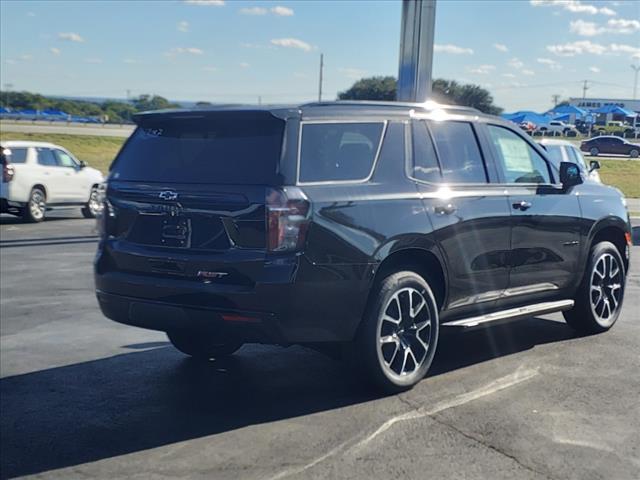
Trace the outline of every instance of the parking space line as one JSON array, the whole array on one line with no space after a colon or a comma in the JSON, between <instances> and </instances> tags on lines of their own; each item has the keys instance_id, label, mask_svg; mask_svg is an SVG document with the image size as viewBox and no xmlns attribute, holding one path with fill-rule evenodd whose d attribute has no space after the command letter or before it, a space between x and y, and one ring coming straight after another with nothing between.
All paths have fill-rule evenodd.
<instances>
[{"instance_id":1,"label":"parking space line","mask_svg":"<svg viewBox=\"0 0 640 480\"><path fill-rule=\"evenodd\" d=\"M513 373L500 378L479 388L457 396L450 400L443 401L428 409L420 407L414 410L391 418L385 422L373 432L363 439L354 443L357 437L342 443L328 452L305 465L285 470L268 479L277 480L302 473L335 455L341 453L345 454L362 449L366 445L396 424L400 422L431 416L446 410L460 406L515 386L531 379L539 374L539 367L527 369L519 369Z\"/></svg>"}]
</instances>

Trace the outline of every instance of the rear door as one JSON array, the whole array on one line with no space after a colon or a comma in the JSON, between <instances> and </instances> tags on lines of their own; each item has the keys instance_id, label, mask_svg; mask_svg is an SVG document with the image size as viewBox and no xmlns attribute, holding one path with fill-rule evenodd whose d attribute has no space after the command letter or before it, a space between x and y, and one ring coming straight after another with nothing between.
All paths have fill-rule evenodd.
<instances>
[{"instance_id":1,"label":"rear door","mask_svg":"<svg viewBox=\"0 0 640 480\"><path fill-rule=\"evenodd\" d=\"M187 118L159 116L143 120L114 162L108 179L106 226L110 252L119 270L148 274L165 273L189 277L201 277L213 271L225 274L223 282L250 283L257 269L261 268L266 245L265 202L270 186L280 182L279 163L285 122L264 112L227 112L224 116L194 115ZM241 265L233 262L247 261Z\"/></svg>"},{"instance_id":2,"label":"rear door","mask_svg":"<svg viewBox=\"0 0 640 480\"><path fill-rule=\"evenodd\" d=\"M87 179L82 173L79 163L73 157L63 150L57 149L53 149L53 153L56 158L57 164L60 169L60 181L59 186L65 203L81 203L88 201L90 186L87 185Z\"/></svg>"},{"instance_id":3,"label":"rear door","mask_svg":"<svg viewBox=\"0 0 640 480\"><path fill-rule=\"evenodd\" d=\"M46 200L47 204L52 204L63 203L65 200L65 186L64 172L58 166L57 160L52 149L45 147L36 147L37 165L34 166L33 171L34 175L33 180L33 184L40 183L44 185L46 190Z\"/></svg>"},{"instance_id":4,"label":"rear door","mask_svg":"<svg viewBox=\"0 0 640 480\"><path fill-rule=\"evenodd\" d=\"M577 195L571 190L566 192L558 186L548 162L526 139L517 132L502 125L487 125L487 132L492 144L503 187L507 191L511 213L511 246L509 284L504 303L524 303L558 293L573 286L580 250L580 228L581 218Z\"/></svg>"},{"instance_id":5,"label":"rear door","mask_svg":"<svg viewBox=\"0 0 640 480\"><path fill-rule=\"evenodd\" d=\"M495 177L492 165L487 165L479 145L479 137L472 123L459 121L430 122L419 120L412 123L413 146L413 164L409 172L416 181L426 209L429 214L438 243L446 262L449 288L447 309L450 316L460 316L470 312L487 311L493 308L497 299L502 295L508 284L508 263L510 227L509 220L510 213L504 188L490 183Z\"/></svg>"}]
</instances>

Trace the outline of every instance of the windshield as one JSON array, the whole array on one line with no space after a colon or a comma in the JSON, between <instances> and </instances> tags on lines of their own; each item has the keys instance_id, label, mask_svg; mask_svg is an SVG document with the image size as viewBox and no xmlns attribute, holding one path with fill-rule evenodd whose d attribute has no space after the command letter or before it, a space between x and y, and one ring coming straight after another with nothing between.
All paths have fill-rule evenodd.
<instances>
[{"instance_id":1,"label":"windshield","mask_svg":"<svg viewBox=\"0 0 640 480\"><path fill-rule=\"evenodd\" d=\"M111 178L117 180L154 182L238 184L272 184L276 181L284 127L284 122L266 113L237 113L186 119L165 118L151 119L141 124L124 147L112 166Z\"/></svg>"}]
</instances>

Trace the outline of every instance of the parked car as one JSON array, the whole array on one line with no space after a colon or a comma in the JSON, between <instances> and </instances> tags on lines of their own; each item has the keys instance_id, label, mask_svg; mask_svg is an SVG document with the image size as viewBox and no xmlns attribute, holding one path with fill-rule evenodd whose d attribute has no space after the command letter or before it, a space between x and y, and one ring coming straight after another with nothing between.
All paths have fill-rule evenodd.
<instances>
[{"instance_id":1,"label":"parked car","mask_svg":"<svg viewBox=\"0 0 640 480\"><path fill-rule=\"evenodd\" d=\"M562 135L566 135L572 132L577 132L575 126L566 123L562 121L551 120L548 125L539 126L538 130L544 133L549 133Z\"/></svg>"},{"instance_id":2,"label":"parked car","mask_svg":"<svg viewBox=\"0 0 640 480\"><path fill-rule=\"evenodd\" d=\"M598 172L600 165L597 161L593 161L588 165L579 149L572 143L565 140L544 138L539 142L545 149L556 170L559 171L562 162L571 162L577 164L580 168L584 177L597 182L602 183Z\"/></svg>"},{"instance_id":3,"label":"parked car","mask_svg":"<svg viewBox=\"0 0 640 480\"><path fill-rule=\"evenodd\" d=\"M528 121L524 121L519 124L519 127L524 131L530 134L532 134L535 130L536 132L537 126L533 123Z\"/></svg>"},{"instance_id":4,"label":"parked car","mask_svg":"<svg viewBox=\"0 0 640 480\"><path fill-rule=\"evenodd\" d=\"M638 158L640 151L640 144L629 142L628 140L615 136L601 136L592 138L581 143L580 150L584 152L588 152L590 156L597 156L601 154L606 154L625 155L634 158Z\"/></svg>"},{"instance_id":5,"label":"parked car","mask_svg":"<svg viewBox=\"0 0 640 480\"><path fill-rule=\"evenodd\" d=\"M85 162L79 161L67 150L60 146L48 143L20 141L7 141L0 145L2 153L2 180L0 194L0 211L23 217L28 222L39 222L43 220L47 210L80 206L84 216L93 219L102 207L99 197L98 187L104 181L101 172L87 166Z\"/></svg>"},{"instance_id":6,"label":"parked car","mask_svg":"<svg viewBox=\"0 0 640 480\"><path fill-rule=\"evenodd\" d=\"M605 124L597 124L593 126L593 132L601 135L606 134L616 134L633 133L635 128L623 122L619 121L610 121Z\"/></svg>"},{"instance_id":7,"label":"parked car","mask_svg":"<svg viewBox=\"0 0 640 480\"><path fill-rule=\"evenodd\" d=\"M235 107L151 112L135 115L137 128L114 161L107 182L103 214L99 218L100 239L94 265L97 299L104 315L121 323L167 332L169 340L182 352L200 359L225 357L249 342L302 345L342 352L371 380L388 392L410 388L425 375L434 357L441 328L470 328L496 321L563 311L568 325L581 332L594 333L610 329L622 308L632 232L623 198L618 189L582 180L578 166L563 161L557 173L543 148L510 123L469 108L389 102L330 102L281 107Z\"/></svg>"}]
</instances>

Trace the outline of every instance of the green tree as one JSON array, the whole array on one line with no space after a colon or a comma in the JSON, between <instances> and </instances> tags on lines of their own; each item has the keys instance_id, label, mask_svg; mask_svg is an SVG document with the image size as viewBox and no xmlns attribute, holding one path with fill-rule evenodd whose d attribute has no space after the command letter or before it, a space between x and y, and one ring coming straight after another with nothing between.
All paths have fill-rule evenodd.
<instances>
[{"instance_id":1,"label":"green tree","mask_svg":"<svg viewBox=\"0 0 640 480\"><path fill-rule=\"evenodd\" d=\"M137 111L144 111L155 110L178 107L179 105L170 102L163 97L155 95L140 95L140 96L132 100L132 102Z\"/></svg>"},{"instance_id":2,"label":"green tree","mask_svg":"<svg viewBox=\"0 0 640 480\"><path fill-rule=\"evenodd\" d=\"M459 84L456 80L434 79L432 87L432 99L439 102L472 107L489 114L497 115L501 113L502 109L493 104L494 100L489 91L477 85L471 84ZM397 83L394 77L389 76L385 77L371 77L358 80L352 87L338 95L339 100L385 100L392 101L396 99L396 88Z\"/></svg>"},{"instance_id":3,"label":"green tree","mask_svg":"<svg viewBox=\"0 0 640 480\"><path fill-rule=\"evenodd\" d=\"M364 78L357 81L347 90L338 94L338 99L343 100L373 100L394 101L396 98L396 79L391 76L373 76L375 77Z\"/></svg>"}]
</instances>

